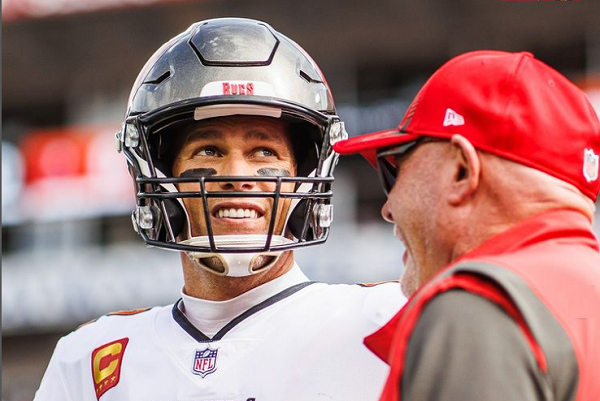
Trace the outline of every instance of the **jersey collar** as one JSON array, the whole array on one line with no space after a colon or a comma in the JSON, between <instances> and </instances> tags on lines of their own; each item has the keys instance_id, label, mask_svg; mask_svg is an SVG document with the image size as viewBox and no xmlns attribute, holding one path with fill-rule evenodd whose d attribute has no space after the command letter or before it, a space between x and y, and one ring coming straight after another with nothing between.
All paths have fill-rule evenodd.
<instances>
[{"instance_id":1,"label":"jersey collar","mask_svg":"<svg viewBox=\"0 0 600 401\"><path fill-rule=\"evenodd\" d=\"M261 285L235 298L224 301L211 301L192 297L181 291L182 299L176 303L173 309L173 317L180 326L193 337L200 341L214 341L216 337L223 335L236 324L253 314L276 302L289 296L311 283L295 263L291 270L277 278Z\"/></svg>"}]
</instances>

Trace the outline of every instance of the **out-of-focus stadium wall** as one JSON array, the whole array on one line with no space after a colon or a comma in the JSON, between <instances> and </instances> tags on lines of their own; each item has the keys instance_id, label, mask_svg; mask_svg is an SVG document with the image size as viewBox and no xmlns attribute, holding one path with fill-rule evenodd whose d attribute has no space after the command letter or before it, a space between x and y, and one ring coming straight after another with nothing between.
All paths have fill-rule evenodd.
<instances>
[{"instance_id":1,"label":"out-of-focus stadium wall","mask_svg":"<svg viewBox=\"0 0 600 401\"><path fill-rule=\"evenodd\" d=\"M11 0L3 2L2 247L3 401L31 400L57 338L87 320L112 310L171 303L178 298L182 283L178 254L156 250L147 250L131 229L129 214L133 201L124 161L113 150L113 135L124 113L129 89L142 65L158 46L197 20L227 16L239 16L264 20L302 45L321 66L334 93L339 111L352 135L396 126L411 99L430 73L449 58L464 51L487 48L531 51L582 86L600 111L600 5L597 1L555 2L482 0L422 1L284 2L272 0L130 1ZM298 261L312 279L334 282L376 281L400 277L402 246L392 237L391 227L380 220L379 210L384 200L372 170L359 157L349 157L339 164L334 189L335 221L330 240L324 246L298 252Z\"/></svg>"}]
</instances>

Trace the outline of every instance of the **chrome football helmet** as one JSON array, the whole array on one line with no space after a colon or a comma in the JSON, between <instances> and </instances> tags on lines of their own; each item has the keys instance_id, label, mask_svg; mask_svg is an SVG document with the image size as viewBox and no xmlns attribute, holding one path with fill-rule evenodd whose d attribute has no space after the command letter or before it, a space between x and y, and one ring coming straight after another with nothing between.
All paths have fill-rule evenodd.
<instances>
[{"instance_id":1,"label":"chrome football helmet","mask_svg":"<svg viewBox=\"0 0 600 401\"><path fill-rule=\"evenodd\" d=\"M343 123L337 115L330 89L318 66L300 46L265 23L254 20L238 18L222 18L198 22L163 45L146 63L133 86L124 123L116 135L116 146L126 157L136 190L136 208L132 215L134 228L148 245L184 252L200 265L216 274L238 276L253 274L271 267L283 251L321 243L327 239L333 216L332 195L333 172L338 156L332 149L332 144L347 137ZM233 115L263 116L284 119L298 127L291 133L298 166L297 176L253 177L232 176L173 177L167 154L175 141L174 134L187 124L206 119ZM208 205L210 198L238 198L263 197L272 199L273 210L267 233L253 235L214 235ZM207 182L264 181L271 182L274 190L265 192L231 191L206 191ZM194 237L191 233L189 215L183 202L184 198L200 198L203 203L207 235ZM291 202L282 232L274 232L278 202ZM255 256L268 256L272 262L257 269L252 266ZM197 184L197 191L180 192L176 186L183 183ZM281 191L284 183L294 183L295 190L290 192ZM222 263L204 263L217 257Z\"/></svg>"}]
</instances>

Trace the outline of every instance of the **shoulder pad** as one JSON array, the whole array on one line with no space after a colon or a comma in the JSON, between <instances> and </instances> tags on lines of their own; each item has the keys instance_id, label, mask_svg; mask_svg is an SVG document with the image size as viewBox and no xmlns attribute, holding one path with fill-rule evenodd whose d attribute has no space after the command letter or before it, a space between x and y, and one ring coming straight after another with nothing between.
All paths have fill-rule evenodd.
<instances>
[{"instance_id":1,"label":"shoulder pad","mask_svg":"<svg viewBox=\"0 0 600 401\"><path fill-rule=\"evenodd\" d=\"M92 319L78 326L75 330L79 330L81 328L97 321L100 317L105 316L130 316L145 312L151 309L150 307L144 307L146 308L141 308L130 310L123 310L110 312L103 315L97 318Z\"/></svg>"}]
</instances>

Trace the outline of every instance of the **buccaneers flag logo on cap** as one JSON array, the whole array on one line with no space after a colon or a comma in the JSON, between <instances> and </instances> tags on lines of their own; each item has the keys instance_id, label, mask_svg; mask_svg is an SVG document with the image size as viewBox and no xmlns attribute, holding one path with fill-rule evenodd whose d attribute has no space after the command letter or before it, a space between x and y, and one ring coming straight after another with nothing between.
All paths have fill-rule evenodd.
<instances>
[{"instance_id":1,"label":"buccaneers flag logo on cap","mask_svg":"<svg viewBox=\"0 0 600 401\"><path fill-rule=\"evenodd\" d=\"M599 170L600 168L600 164L599 160L600 156L594 153L593 149L585 149L584 157L583 172L584 176L589 183L598 179Z\"/></svg>"},{"instance_id":2,"label":"buccaneers flag logo on cap","mask_svg":"<svg viewBox=\"0 0 600 401\"><path fill-rule=\"evenodd\" d=\"M100 397L108 390L116 386L119 382L121 365L124 352L129 340L128 338L123 338L118 340L108 343L97 348L93 351L91 359L92 363L92 372L97 399L100 400Z\"/></svg>"}]
</instances>

